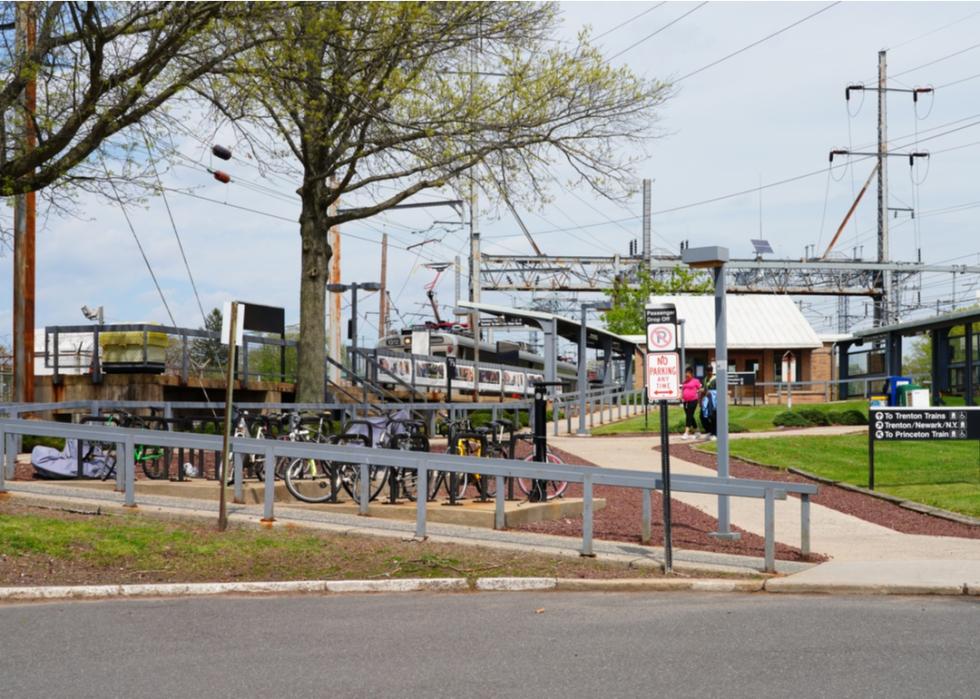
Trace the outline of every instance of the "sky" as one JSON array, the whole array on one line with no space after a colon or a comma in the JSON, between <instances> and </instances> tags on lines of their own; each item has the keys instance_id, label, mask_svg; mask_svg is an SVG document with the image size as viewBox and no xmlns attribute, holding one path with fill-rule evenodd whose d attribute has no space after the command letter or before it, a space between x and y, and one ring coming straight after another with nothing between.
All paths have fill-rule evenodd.
<instances>
[{"instance_id":1,"label":"sky","mask_svg":"<svg viewBox=\"0 0 980 699\"><path fill-rule=\"evenodd\" d=\"M828 173L828 153L832 148L868 149L876 140L875 93L843 99L846 84L876 81L878 51L886 48L892 87L936 86L934 99L893 92L888 98L888 131L896 146L931 151L931 157L913 170L902 157L889 161L890 206L916 208L916 220L901 211L892 221L891 259L949 263L980 264L980 179L976 174L980 137L980 2L707 3L563 2L561 38L570 40L587 24L611 61L644 76L675 82L675 94L659 109L659 138L649 144L636 178L652 178L654 248L675 253L681 243L728 246L735 257L751 257L750 238L769 239L778 257L800 258L808 245L824 250L872 166L868 161ZM281 177L265 178L253 164L240 156L222 166L240 180L260 184L260 188L215 183L201 166L210 164L207 146L187 135L177 135L188 159L163 175L168 186L188 188L215 202L172 193L126 210L178 326L197 327L203 323L165 206L169 203L205 312L232 298L285 307L287 323L298 322L299 246L295 185ZM49 217L37 233L37 326L84 323L80 305L104 306L106 322L171 322L121 210L104 200L85 197L75 218ZM382 231L390 235L388 281L396 307L407 322L418 322L427 308L423 287L436 276L424 263L466 257L467 239L459 225L452 209L436 208L388 214L342 227L342 280L377 281ZM627 254L630 240L641 238L641 196L618 202L555 184L549 204L519 212L545 254ZM531 250L512 216L489 205L480 217L485 252L528 254ZM874 185L835 249L872 259L875 247ZM10 344L12 253L6 248L0 261L0 344ZM925 276L919 295L924 306L949 308L954 288L949 274ZM804 298L802 307L819 333L836 330L836 298ZM360 332L371 345L377 334L377 295L361 298ZM977 302L976 278L956 280L956 302L961 305ZM450 270L437 285L439 302L452 306L453 278ZM485 302L523 305L528 296L483 293ZM754 192L759 186L810 173L809 177ZM864 316L865 302L854 300L850 312ZM408 246L431 237L442 241L409 250ZM568 174L555 169L555 180L563 182ZM417 201L447 196L431 192ZM699 203L747 190L743 195Z\"/></svg>"}]
</instances>

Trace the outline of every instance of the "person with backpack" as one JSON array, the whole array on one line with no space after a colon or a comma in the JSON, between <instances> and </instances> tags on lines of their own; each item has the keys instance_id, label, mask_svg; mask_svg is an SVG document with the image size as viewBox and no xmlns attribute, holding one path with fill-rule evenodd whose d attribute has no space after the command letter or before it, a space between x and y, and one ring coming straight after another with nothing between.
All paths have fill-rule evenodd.
<instances>
[{"instance_id":1,"label":"person with backpack","mask_svg":"<svg viewBox=\"0 0 980 699\"><path fill-rule=\"evenodd\" d=\"M685 371L685 379L682 385L682 400L686 418L685 429L682 439L688 439L700 437L697 421L695 419L695 412L699 403L701 387L701 383L693 374L692 368L688 367Z\"/></svg>"},{"instance_id":2,"label":"person with backpack","mask_svg":"<svg viewBox=\"0 0 980 699\"><path fill-rule=\"evenodd\" d=\"M716 411L717 403L716 377L710 365L707 370L707 375L700 393L700 419L704 432L710 434L710 440L717 440L717 415Z\"/></svg>"}]
</instances>

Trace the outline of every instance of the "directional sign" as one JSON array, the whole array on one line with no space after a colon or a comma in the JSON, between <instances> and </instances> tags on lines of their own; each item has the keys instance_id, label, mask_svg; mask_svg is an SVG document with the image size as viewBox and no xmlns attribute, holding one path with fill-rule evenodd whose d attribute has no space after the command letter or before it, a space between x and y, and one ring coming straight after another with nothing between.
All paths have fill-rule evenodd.
<instances>
[{"instance_id":1,"label":"directional sign","mask_svg":"<svg viewBox=\"0 0 980 699\"><path fill-rule=\"evenodd\" d=\"M885 441L964 440L980 440L980 410L959 408L899 409L892 408L884 409L873 408L870 414L869 435L872 440Z\"/></svg>"},{"instance_id":2,"label":"directional sign","mask_svg":"<svg viewBox=\"0 0 980 699\"><path fill-rule=\"evenodd\" d=\"M729 372L727 378L728 386L755 386L756 380L756 376L755 372Z\"/></svg>"},{"instance_id":3,"label":"directional sign","mask_svg":"<svg viewBox=\"0 0 980 699\"><path fill-rule=\"evenodd\" d=\"M676 325L664 323L666 324L652 324L647 326L648 352L673 352L676 348Z\"/></svg>"},{"instance_id":4,"label":"directional sign","mask_svg":"<svg viewBox=\"0 0 980 699\"><path fill-rule=\"evenodd\" d=\"M679 354L675 352L662 352L647 354L647 385L648 397L649 401L668 400L678 400L680 393L679 368Z\"/></svg>"}]
</instances>

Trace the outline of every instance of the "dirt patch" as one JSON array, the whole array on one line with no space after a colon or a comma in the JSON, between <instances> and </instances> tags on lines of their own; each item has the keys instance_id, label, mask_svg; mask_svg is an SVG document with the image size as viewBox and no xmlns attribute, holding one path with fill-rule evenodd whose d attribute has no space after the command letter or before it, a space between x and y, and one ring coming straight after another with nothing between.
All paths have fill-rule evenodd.
<instances>
[{"instance_id":1,"label":"dirt patch","mask_svg":"<svg viewBox=\"0 0 980 699\"><path fill-rule=\"evenodd\" d=\"M952 521L913 511L879 498L813 480L781 469L753 464L734 458L730 458L729 465L730 474L735 477L817 484L820 492L811 498L812 502L906 534L911 534L980 539L980 527ZM671 445L671 455L698 465L717 470L716 456L696 449L688 445Z\"/></svg>"}]
</instances>

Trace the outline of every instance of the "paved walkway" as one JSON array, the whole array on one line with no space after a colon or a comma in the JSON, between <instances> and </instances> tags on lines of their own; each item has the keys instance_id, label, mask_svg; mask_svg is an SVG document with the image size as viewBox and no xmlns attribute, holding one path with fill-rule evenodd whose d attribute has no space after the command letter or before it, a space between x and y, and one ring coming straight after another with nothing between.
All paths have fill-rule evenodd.
<instances>
[{"instance_id":1,"label":"paved walkway","mask_svg":"<svg viewBox=\"0 0 980 699\"><path fill-rule=\"evenodd\" d=\"M814 552L825 554L837 560L861 561L904 560L980 560L980 540L904 534L821 505L811 504L811 547ZM659 444L659 436L630 438L551 438L549 443L600 466L638 470L659 470L659 455L651 450ZM800 546L800 500L795 497L776 502L776 538L785 544ZM750 532L764 536L764 511L762 501L746 498L730 498L731 522ZM675 493L673 498L696 507L713 517L717 517L717 496ZM716 471L673 457L671 461L672 472L713 477Z\"/></svg>"}]
</instances>

